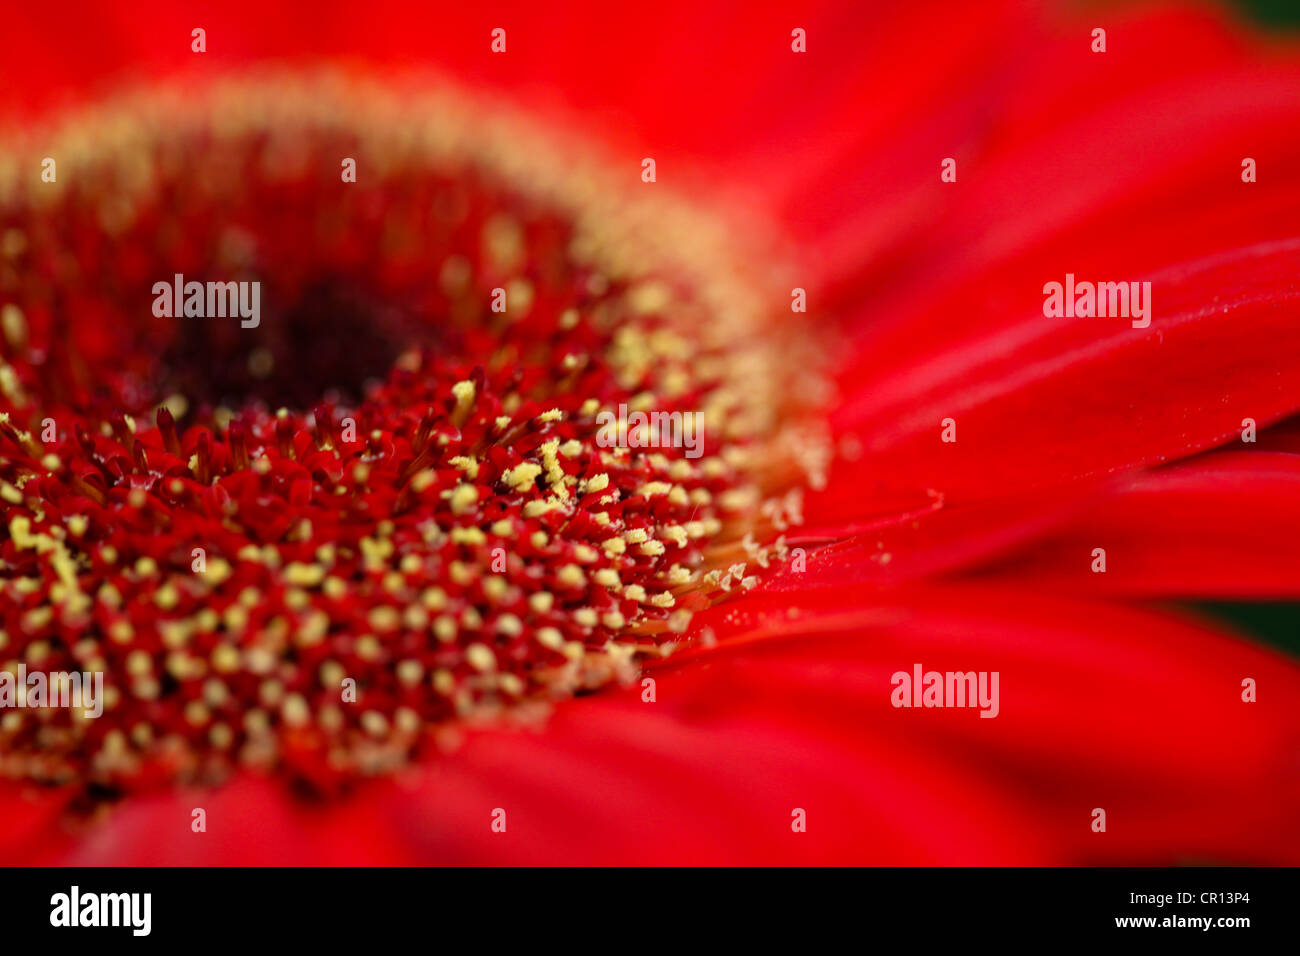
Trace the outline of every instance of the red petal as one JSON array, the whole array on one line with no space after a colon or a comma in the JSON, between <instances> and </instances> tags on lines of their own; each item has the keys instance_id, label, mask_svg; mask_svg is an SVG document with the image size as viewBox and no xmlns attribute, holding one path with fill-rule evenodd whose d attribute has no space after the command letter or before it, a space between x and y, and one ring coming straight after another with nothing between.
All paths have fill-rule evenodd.
<instances>
[{"instance_id":1,"label":"red petal","mask_svg":"<svg viewBox=\"0 0 1300 956\"><path fill-rule=\"evenodd\" d=\"M1300 323L1296 319L1300 292L1293 280L1300 266L1300 242L1282 242L1250 248L1156 275L1153 280L1154 319L1149 329L1134 329L1123 319L1047 319L1042 314L1041 274L991 301L967 303L968 309L991 318L995 307L1016 319L995 321L985 334L946 338L927 321L906 333L928 343L927 361L890 370L894 340L878 345L852 374L868 384L836 412L838 427L861 434L865 449L859 461L833 475L827 495L833 499L851 493L860 474L881 475L895 488L935 489L953 502L1004 494L1183 456L1237 435L1246 416L1266 425L1300 405ZM942 442L942 421L951 417L956 422L956 442Z\"/></svg>"},{"instance_id":2,"label":"red petal","mask_svg":"<svg viewBox=\"0 0 1300 956\"><path fill-rule=\"evenodd\" d=\"M1239 428L1243 416L1269 422L1300 404L1293 352L1270 354L1272 334L1293 314L1295 252L1286 223L1300 212L1300 191L1291 177L1275 175L1241 183L1241 159L1250 155L1264 168L1287 169L1300 157L1300 88L1293 45L1274 59L1199 12L1168 19L1109 21L1111 52L1093 55L1078 24L1026 58L1023 78L995 108L995 132L951 184L928 172L931 193L945 197L934 224L909 249L882 260L869 296L855 283L856 358L839 374L846 399L835 425L866 443L867 454L856 465L837 468L820 507L854 521L878 509L862 478L891 484L877 494L902 501L932 489L953 503L1174 458L1213 445ZM1068 271L1087 281L1153 280L1154 325L1143 333L1121 319L1054 320L1043 316L1043 283L1062 280ZM1219 350L1230 323L1247 324L1268 311L1256 334L1237 336L1236 348ZM958 421L957 444L938 441L944 418ZM1226 368L1206 371L1211 354ZM1252 381L1225 369L1234 364Z\"/></svg>"},{"instance_id":3,"label":"red petal","mask_svg":"<svg viewBox=\"0 0 1300 956\"><path fill-rule=\"evenodd\" d=\"M1300 555L1295 544L1300 538L1300 455L1265 451L1229 451L1200 456L1177 466L1134 476L1120 493L1102 500L1064 529L999 566L993 573L1038 586L1138 596L1273 598L1300 596ZM1106 550L1106 573L1093 573L1094 547Z\"/></svg>"},{"instance_id":4,"label":"red petal","mask_svg":"<svg viewBox=\"0 0 1300 956\"><path fill-rule=\"evenodd\" d=\"M0 781L0 865L42 865L56 858L70 845L70 836L61 825L61 817L68 798L66 792L58 789L41 789L10 780Z\"/></svg>"},{"instance_id":5,"label":"red petal","mask_svg":"<svg viewBox=\"0 0 1300 956\"><path fill-rule=\"evenodd\" d=\"M926 748L951 767L973 764L990 771L1034 807L1035 821L1054 833L1047 850L1060 862L1152 862L1185 860L1292 861L1300 860L1300 770L1294 758L1300 734L1300 668L1282 657L1186 620L1113 606L1038 597L1034 592L983 585L876 596L866 611L855 588L750 598L725 613L731 640L742 641L757 662L729 663L725 687L740 683L748 695L809 716L843 714L842 734L889 732ZM998 670L1001 675L1001 714L994 720L979 720L970 710L893 710L885 700L890 674L918 663L935 670ZM1106 809L1111 825L1106 835L1092 833L1086 822L1095 806ZM1258 703L1242 702L1242 680L1254 678L1261 692ZM735 680L736 669L764 673L767 684ZM733 706L729 693L714 697L720 712ZM819 685L796 675L804 670L822 675Z\"/></svg>"},{"instance_id":6,"label":"red petal","mask_svg":"<svg viewBox=\"0 0 1300 956\"><path fill-rule=\"evenodd\" d=\"M125 805L102 833L70 857L76 862L263 862L781 863L1160 862L1193 858L1266 863L1300 859L1295 743L1300 725L1300 672L1285 660L1196 625L1152 614L1037 598L1020 591L956 588L912 591L863 608L852 588L818 592L815 598L754 597L709 613L725 643L655 670L657 702L642 704L636 689L581 699L562 706L543 732L490 730L473 733L461 749L399 780L376 784L355 800L321 812L295 804L286 794L248 780L216 793ZM916 664L939 670L998 670L1001 713L991 721L968 709L893 709L890 675ZM208 808L208 835L189 834L190 806ZM1240 701L1242 677L1258 680L1259 703ZM1106 834L1090 831L1096 806L1109 814ZM807 812L807 833L790 830L795 809ZM506 811L506 833L492 833L493 812Z\"/></svg>"},{"instance_id":7,"label":"red petal","mask_svg":"<svg viewBox=\"0 0 1300 956\"><path fill-rule=\"evenodd\" d=\"M766 591L789 591L850 585L891 587L990 561L1039 537L1063 524L1086 504L1105 494L1113 483L1078 483L1066 490L1055 489L949 508L940 497L932 498L932 507L876 519L868 524L853 520L853 509L861 507L854 498L837 503L821 496L812 500L805 524L785 533L789 546L806 548L802 569L790 558L760 585ZM848 535L852 536L816 550L816 545Z\"/></svg>"}]
</instances>

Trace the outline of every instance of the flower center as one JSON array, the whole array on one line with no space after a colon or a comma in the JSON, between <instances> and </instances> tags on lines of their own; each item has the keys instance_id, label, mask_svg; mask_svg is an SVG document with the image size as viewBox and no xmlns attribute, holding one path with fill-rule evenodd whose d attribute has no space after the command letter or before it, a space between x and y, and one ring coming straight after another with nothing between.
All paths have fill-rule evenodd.
<instances>
[{"instance_id":1,"label":"flower center","mask_svg":"<svg viewBox=\"0 0 1300 956\"><path fill-rule=\"evenodd\" d=\"M442 92L406 92L328 76L274 76L136 98L88 113L42 144L58 165L54 182L36 182L30 156L0 158L0 498L8 536L0 545L0 773L114 793L172 781L218 781L240 764L269 768L323 791L404 764L462 721L532 712L538 704L635 673L638 660L670 651L696 609L745 586L784 549L777 535L791 518L790 472L772 463L816 458L799 428L789 376L764 324L784 298L737 260L719 226L660 197L632 200L601 162L567 153L522 121ZM81 701L57 692L79 678Z\"/></svg>"}]
</instances>

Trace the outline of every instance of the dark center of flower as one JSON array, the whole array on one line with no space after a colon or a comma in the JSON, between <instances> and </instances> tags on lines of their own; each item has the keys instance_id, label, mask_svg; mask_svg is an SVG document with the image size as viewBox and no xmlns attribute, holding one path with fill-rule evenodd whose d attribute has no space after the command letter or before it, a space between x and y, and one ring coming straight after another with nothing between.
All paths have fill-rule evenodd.
<instances>
[{"instance_id":1,"label":"dark center of flower","mask_svg":"<svg viewBox=\"0 0 1300 956\"><path fill-rule=\"evenodd\" d=\"M176 337L160 358L168 379L164 390L205 406L240 407L254 402L271 407L309 408L327 393L352 406L361 400L369 384L383 380L403 350L417 344L437 342L436 329L383 303L376 294L350 277L327 276L296 292L292 302L275 303L276 283L261 278L261 291L269 297L262 314L266 320L253 329L237 329L200 319L179 322Z\"/></svg>"},{"instance_id":2,"label":"dark center of flower","mask_svg":"<svg viewBox=\"0 0 1300 956\"><path fill-rule=\"evenodd\" d=\"M630 201L598 162L575 161L525 125L440 94L405 95L315 76L309 84L280 76L186 92L180 101L146 97L78 119L52 148L58 180L40 184L23 156L0 159L0 499L5 517L0 546L0 773L112 793L173 780L219 780L241 763L269 767L322 790L403 764L461 721L503 714L632 674L641 658L668 652L696 609L745 586L784 548L778 536L797 510L783 469L802 445L773 451L793 393L758 326L774 295L729 256L714 226L662 199ZM189 282L258 284L258 318L187 314L178 295L160 309L158 283L183 293ZM102 717L57 701L57 674L102 675ZM30 675L50 676L43 696Z\"/></svg>"}]
</instances>

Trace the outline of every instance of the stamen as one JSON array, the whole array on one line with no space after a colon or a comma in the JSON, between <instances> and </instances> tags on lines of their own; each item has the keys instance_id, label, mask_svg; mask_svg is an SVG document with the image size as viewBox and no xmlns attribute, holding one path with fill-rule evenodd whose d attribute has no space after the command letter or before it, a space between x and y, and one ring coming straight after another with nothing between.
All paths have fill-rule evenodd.
<instances>
[{"instance_id":1,"label":"stamen","mask_svg":"<svg viewBox=\"0 0 1300 956\"><path fill-rule=\"evenodd\" d=\"M734 236L667 197L632 201L604 159L576 160L529 124L444 93L400 93L329 77L273 76L130 100L76 119L54 147L61 175L48 193L12 175L13 157L0 158L0 332L0 502L9 536L0 545L0 667L37 659L46 671L102 671L106 690L102 718L13 709L0 720L0 773L53 783L75 780L103 795L178 781L218 781L241 763L272 768L328 792L357 777L385 772L436 746L438 728L635 675L638 660L669 653L697 609L758 582L755 572L785 555L774 533L798 522L797 500L769 498L791 485L781 469L803 424L786 370L794 353L765 324L784 296L734 253ZM263 283L261 322L155 315L145 290L178 274ZM630 447L630 432L609 443L600 416L624 410L703 415L706 437L698 459L685 447ZM341 158L356 158L356 182L339 181ZM65 249L78 250L78 270L66 268Z\"/></svg>"}]
</instances>

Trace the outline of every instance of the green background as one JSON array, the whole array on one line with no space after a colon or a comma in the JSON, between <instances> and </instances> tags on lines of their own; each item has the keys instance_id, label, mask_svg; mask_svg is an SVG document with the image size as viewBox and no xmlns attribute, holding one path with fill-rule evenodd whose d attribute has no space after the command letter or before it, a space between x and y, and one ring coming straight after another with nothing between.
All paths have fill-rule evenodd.
<instances>
[{"instance_id":1,"label":"green background","mask_svg":"<svg viewBox=\"0 0 1300 956\"><path fill-rule=\"evenodd\" d=\"M1237 0L1237 4L1256 19L1269 25L1289 27L1293 29L1300 25L1300 0Z\"/></svg>"}]
</instances>

